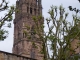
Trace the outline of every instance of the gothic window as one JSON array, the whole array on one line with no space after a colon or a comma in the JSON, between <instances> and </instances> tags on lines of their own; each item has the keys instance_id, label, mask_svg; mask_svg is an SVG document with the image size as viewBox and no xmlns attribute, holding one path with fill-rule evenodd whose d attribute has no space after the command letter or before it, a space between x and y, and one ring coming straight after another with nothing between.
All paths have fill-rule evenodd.
<instances>
[{"instance_id":1,"label":"gothic window","mask_svg":"<svg viewBox=\"0 0 80 60\"><path fill-rule=\"evenodd\" d=\"M26 33L23 33L23 38L26 38Z\"/></svg>"},{"instance_id":2,"label":"gothic window","mask_svg":"<svg viewBox=\"0 0 80 60\"><path fill-rule=\"evenodd\" d=\"M34 9L34 13L36 16L36 9Z\"/></svg>"},{"instance_id":3,"label":"gothic window","mask_svg":"<svg viewBox=\"0 0 80 60\"><path fill-rule=\"evenodd\" d=\"M37 6L38 4L38 0L36 0Z\"/></svg>"},{"instance_id":4,"label":"gothic window","mask_svg":"<svg viewBox=\"0 0 80 60\"><path fill-rule=\"evenodd\" d=\"M32 14L32 8L30 8L30 14Z\"/></svg>"},{"instance_id":5,"label":"gothic window","mask_svg":"<svg viewBox=\"0 0 80 60\"><path fill-rule=\"evenodd\" d=\"M26 38L27 36L27 32L25 31L23 31L23 38Z\"/></svg>"},{"instance_id":6,"label":"gothic window","mask_svg":"<svg viewBox=\"0 0 80 60\"><path fill-rule=\"evenodd\" d=\"M35 1L38 2L38 0Z\"/></svg>"},{"instance_id":7,"label":"gothic window","mask_svg":"<svg viewBox=\"0 0 80 60\"><path fill-rule=\"evenodd\" d=\"M25 35L23 32L23 37L24 39Z\"/></svg>"},{"instance_id":8,"label":"gothic window","mask_svg":"<svg viewBox=\"0 0 80 60\"><path fill-rule=\"evenodd\" d=\"M29 7L27 7L27 14L29 11Z\"/></svg>"},{"instance_id":9,"label":"gothic window","mask_svg":"<svg viewBox=\"0 0 80 60\"><path fill-rule=\"evenodd\" d=\"M32 26L31 31L31 35L35 35L36 33L34 26Z\"/></svg>"}]
</instances>

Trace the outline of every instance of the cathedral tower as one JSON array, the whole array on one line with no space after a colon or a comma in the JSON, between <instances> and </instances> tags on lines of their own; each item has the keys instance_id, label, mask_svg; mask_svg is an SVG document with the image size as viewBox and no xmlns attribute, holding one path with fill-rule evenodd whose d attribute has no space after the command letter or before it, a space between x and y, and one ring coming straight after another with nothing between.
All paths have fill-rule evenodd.
<instances>
[{"instance_id":1,"label":"cathedral tower","mask_svg":"<svg viewBox=\"0 0 80 60\"><path fill-rule=\"evenodd\" d=\"M16 6L17 10L16 8L17 11L15 12L14 27L14 37L13 52L15 54L22 55L23 56L33 58L39 60L43 60L43 54L40 53L42 46L42 42L36 38L38 37L36 36L31 32L33 31L35 27L35 23L33 22L33 18L31 17L35 16L38 17L36 16L42 15L42 9L41 0L17 0L16 2ZM38 47L36 48L35 46L34 48L34 44ZM40 20L43 21L43 20L44 19ZM43 24L42 22L41 24Z\"/></svg>"}]
</instances>

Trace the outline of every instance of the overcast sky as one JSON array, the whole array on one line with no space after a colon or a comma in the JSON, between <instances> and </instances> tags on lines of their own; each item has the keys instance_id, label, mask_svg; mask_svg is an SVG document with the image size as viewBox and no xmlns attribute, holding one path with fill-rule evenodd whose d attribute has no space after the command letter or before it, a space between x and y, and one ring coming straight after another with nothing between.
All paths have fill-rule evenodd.
<instances>
[{"instance_id":1,"label":"overcast sky","mask_svg":"<svg viewBox=\"0 0 80 60\"><path fill-rule=\"evenodd\" d=\"M47 13L50 8L51 5L53 5L57 6L62 5L66 8L68 8L69 5L70 7L70 5L74 7L76 7L80 9L80 2L79 4L78 0L42 0L43 12L44 19L45 18L49 16L48 13ZM0 50L8 52L12 52L13 40L13 33L14 27L12 26L13 27L7 30L9 30L9 34L8 38L3 41L0 41ZM9 4L11 5L15 4L16 0L6 0L10 2ZM1 14L0 15L0 16L4 14L3 13ZM1 1L0 0L0 2L1 2Z\"/></svg>"}]
</instances>

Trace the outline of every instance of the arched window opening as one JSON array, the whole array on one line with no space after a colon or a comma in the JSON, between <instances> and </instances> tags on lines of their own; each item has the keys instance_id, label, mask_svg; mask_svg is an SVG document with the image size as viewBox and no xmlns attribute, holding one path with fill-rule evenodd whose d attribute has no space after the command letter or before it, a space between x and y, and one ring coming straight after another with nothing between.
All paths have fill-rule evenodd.
<instances>
[{"instance_id":1,"label":"arched window opening","mask_svg":"<svg viewBox=\"0 0 80 60\"><path fill-rule=\"evenodd\" d=\"M34 13L36 16L36 9L34 9Z\"/></svg>"},{"instance_id":2,"label":"arched window opening","mask_svg":"<svg viewBox=\"0 0 80 60\"><path fill-rule=\"evenodd\" d=\"M36 0L36 4L38 5L38 0Z\"/></svg>"},{"instance_id":3,"label":"arched window opening","mask_svg":"<svg viewBox=\"0 0 80 60\"><path fill-rule=\"evenodd\" d=\"M29 11L29 7L27 7L27 14Z\"/></svg>"},{"instance_id":4,"label":"arched window opening","mask_svg":"<svg viewBox=\"0 0 80 60\"><path fill-rule=\"evenodd\" d=\"M27 37L27 33L25 32L23 32L23 38L26 38Z\"/></svg>"},{"instance_id":5,"label":"arched window opening","mask_svg":"<svg viewBox=\"0 0 80 60\"><path fill-rule=\"evenodd\" d=\"M36 26L32 26L31 29L31 35L34 36L36 34L35 27Z\"/></svg>"},{"instance_id":6,"label":"arched window opening","mask_svg":"<svg viewBox=\"0 0 80 60\"><path fill-rule=\"evenodd\" d=\"M23 38L25 38L25 33L23 33Z\"/></svg>"},{"instance_id":7,"label":"arched window opening","mask_svg":"<svg viewBox=\"0 0 80 60\"><path fill-rule=\"evenodd\" d=\"M30 8L30 14L32 14L32 8Z\"/></svg>"}]
</instances>

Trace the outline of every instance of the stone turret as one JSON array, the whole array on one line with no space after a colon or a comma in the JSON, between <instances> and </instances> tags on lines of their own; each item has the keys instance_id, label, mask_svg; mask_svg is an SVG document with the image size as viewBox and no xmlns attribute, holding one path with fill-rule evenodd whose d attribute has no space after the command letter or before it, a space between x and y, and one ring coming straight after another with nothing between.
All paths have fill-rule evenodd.
<instances>
[{"instance_id":1,"label":"stone turret","mask_svg":"<svg viewBox=\"0 0 80 60\"><path fill-rule=\"evenodd\" d=\"M16 10L14 22L14 42L13 49L13 53L16 54L27 57L33 58L39 60L43 60L43 54L40 53L42 48L42 43L39 38L38 40L37 37L30 32L33 31L35 28L35 23L33 22L33 18L31 17L35 16L38 17L36 16L42 15L42 7L41 0L17 0L16 3ZM34 43L37 47L36 49L33 45ZM29 28L28 30L26 27L27 25ZM45 20L41 19L42 22ZM25 34L26 31L27 34ZM44 23L39 23L42 24Z\"/></svg>"}]
</instances>

